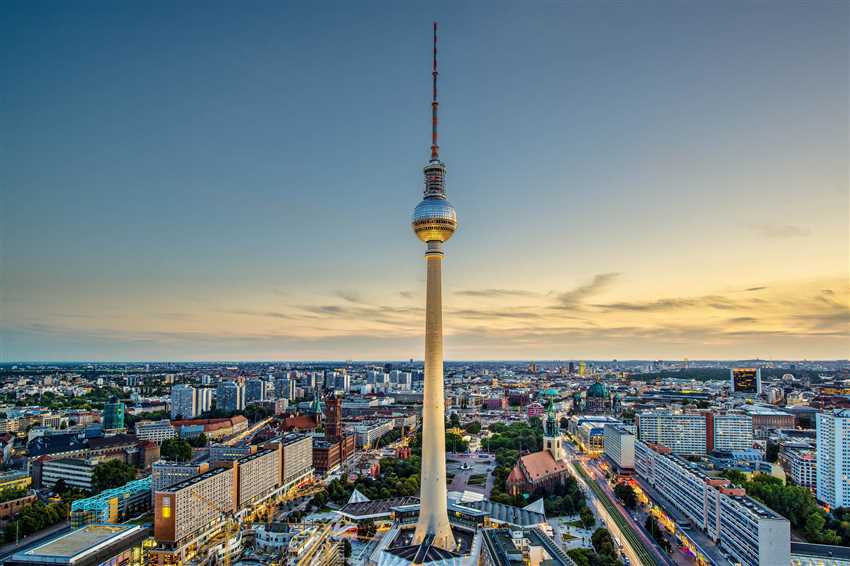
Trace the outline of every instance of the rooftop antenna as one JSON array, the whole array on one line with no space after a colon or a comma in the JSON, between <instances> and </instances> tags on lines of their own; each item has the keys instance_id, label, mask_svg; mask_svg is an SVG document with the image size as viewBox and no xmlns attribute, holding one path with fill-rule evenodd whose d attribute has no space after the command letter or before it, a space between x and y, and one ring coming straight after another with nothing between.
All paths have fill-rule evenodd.
<instances>
[{"instance_id":1,"label":"rooftop antenna","mask_svg":"<svg viewBox=\"0 0 850 566\"><path fill-rule=\"evenodd\" d=\"M438 108L439 104L437 98L437 80L438 76L437 63L437 22L433 22L433 57L432 76L433 80L432 101L432 132L431 161L439 161L438 131Z\"/></svg>"}]
</instances>

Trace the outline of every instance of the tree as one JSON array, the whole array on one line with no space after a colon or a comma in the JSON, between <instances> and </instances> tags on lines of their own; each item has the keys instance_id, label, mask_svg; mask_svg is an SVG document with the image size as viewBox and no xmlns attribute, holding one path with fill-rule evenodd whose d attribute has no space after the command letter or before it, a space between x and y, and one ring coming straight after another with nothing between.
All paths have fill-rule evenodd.
<instances>
[{"instance_id":1,"label":"tree","mask_svg":"<svg viewBox=\"0 0 850 566\"><path fill-rule=\"evenodd\" d=\"M773 463L777 462L780 448L779 444L772 442L768 442L766 447L765 456L766 461Z\"/></svg>"},{"instance_id":2,"label":"tree","mask_svg":"<svg viewBox=\"0 0 850 566\"><path fill-rule=\"evenodd\" d=\"M97 493L107 489L123 486L130 481L134 480L136 476L136 468L119 460L109 460L95 465L92 476L92 484L93 490Z\"/></svg>"},{"instance_id":3,"label":"tree","mask_svg":"<svg viewBox=\"0 0 850 566\"><path fill-rule=\"evenodd\" d=\"M466 431L471 434L476 434L480 433L482 427L480 421L474 421L469 423L464 427Z\"/></svg>"},{"instance_id":4,"label":"tree","mask_svg":"<svg viewBox=\"0 0 850 566\"><path fill-rule=\"evenodd\" d=\"M186 441L192 447L198 448L207 446L208 442L208 438L204 433L200 433L200 434L194 437L187 438Z\"/></svg>"},{"instance_id":5,"label":"tree","mask_svg":"<svg viewBox=\"0 0 850 566\"><path fill-rule=\"evenodd\" d=\"M645 527L651 536L661 548L668 552L671 550L671 544L664 535L663 531L655 518L651 514L646 518Z\"/></svg>"},{"instance_id":6,"label":"tree","mask_svg":"<svg viewBox=\"0 0 850 566\"><path fill-rule=\"evenodd\" d=\"M192 448L188 441L175 438L164 440L160 450L160 454L163 459L183 462L191 460L192 456Z\"/></svg>"},{"instance_id":7,"label":"tree","mask_svg":"<svg viewBox=\"0 0 850 566\"><path fill-rule=\"evenodd\" d=\"M598 554L616 557L617 553L614 542L608 530L601 526L594 531L591 537L591 541L594 549Z\"/></svg>"},{"instance_id":8,"label":"tree","mask_svg":"<svg viewBox=\"0 0 850 566\"><path fill-rule=\"evenodd\" d=\"M583 526L588 529L592 527L596 524L596 520L594 515L590 509L586 506L581 508L579 512L580 520Z\"/></svg>"},{"instance_id":9,"label":"tree","mask_svg":"<svg viewBox=\"0 0 850 566\"><path fill-rule=\"evenodd\" d=\"M637 506L637 496L632 486L626 483L620 483L615 486L614 491L615 495L619 498L627 509L634 510Z\"/></svg>"},{"instance_id":10,"label":"tree","mask_svg":"<svg viewBox=\"0 0 850 566\"><path fill-rule=\"evenodd\" d=\"M586 548L575 548L567 551L568 556L576 563L576 566L595 566L596 562L596 557L594 552Z\"/></svg>"}]
</instances>

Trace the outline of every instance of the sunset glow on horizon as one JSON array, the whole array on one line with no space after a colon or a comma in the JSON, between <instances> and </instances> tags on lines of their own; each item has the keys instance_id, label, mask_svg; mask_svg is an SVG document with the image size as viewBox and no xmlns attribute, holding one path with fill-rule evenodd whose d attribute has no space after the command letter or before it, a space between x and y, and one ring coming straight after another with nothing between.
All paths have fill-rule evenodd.
<instances>
[{"instance_id":1,"label":"sunset glow on horizon","mask_svg":"<svg viewBox=\"0 0 850 566\"><path fill-rule=\"evenodd\" d=\"M736 3L602 7L585 4L502 5L498 11L445 2L429 7L333 4L317 7L258 4L248 10L217 2L202 11L188 6L83 4L89 9L12 2L0 27L4 63L0 169L0 360L392 360L422 357L425 293L423 246L408 228L430 142L430 36L432 19L440 19L440 144L450 200L460 212L460 223L443 265L443 292L446 359L847 359L850 355L850 201L848 121L848 4Z\"/></svg>"}]
</instances>

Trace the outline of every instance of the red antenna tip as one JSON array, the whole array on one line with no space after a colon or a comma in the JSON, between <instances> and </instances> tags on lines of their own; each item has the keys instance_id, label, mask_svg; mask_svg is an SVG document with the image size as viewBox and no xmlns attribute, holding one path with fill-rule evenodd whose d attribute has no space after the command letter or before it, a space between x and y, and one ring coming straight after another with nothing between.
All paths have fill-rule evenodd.
<instances>
[{"instance_id":1,"label":"red antenna tip","mask_svg":"<svg viewBox=\"0 0 850 566\"><path fill-rule=\"evenodd\" d=\"M438 119L437 112L439 104L437 98L437 79L438 75L437 64L437 22L433 21L433 56L432 77L433 81L432 98L432 134L431 157L431 161L437 161L439 157L438 135L437 130Z\"/></svg>"}]
</instances>

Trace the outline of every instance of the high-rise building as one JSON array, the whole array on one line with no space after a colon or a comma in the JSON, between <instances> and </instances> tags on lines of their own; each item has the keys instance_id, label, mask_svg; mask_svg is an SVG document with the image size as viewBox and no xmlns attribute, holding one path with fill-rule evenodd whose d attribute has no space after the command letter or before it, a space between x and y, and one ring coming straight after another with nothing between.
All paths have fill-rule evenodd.
<instances>
[{"instance_id":1,"label":"high-rise building","mask_svg":"<svg viewBox=\"0 0 850 566\"><path fill-rule=\"evenodd\" d=\"M210 469L208 463L193 464L160 460L153 463L151 467L151 492L156 492L206 472Z\"/></svg>"},{"instance_id":2,"label":"high-rise building","mask_svg":"<svg viewBox=\"0 0 850 566\"><path fill-rule=\"evenodd\" d=\"M338 442L342 437L343 430L341 420L342 414L341 399L334 394L330 394L325 400L325 413L326 419L324 424L325 430L325 438L332 442Z\"/></svg>"},{"instance_id":3,"label":"high-rise building","mask_svg":"<svg viewBox=\"0 0 850 566\"><path fill-rule=\"evenodd\" d=\"M103 426L104 430L120 430L125 428L124 424L125 404L113 396L104 406L103 413Z\"/></svg>"},{"instance_id":4,"label":"high-rise building","mask_svg":"<svg viewBox=\"0 0 850 566\"><path fill-rule=\"evenodd\" d=\"M850 506L850 447L850 409L838 409L825 413L818 413L816 418L817 452L817 498L833 508Z\"/></svg>"},{"instance_id":5,"label":"high-rise building","mask_svg":"<svg viewBox=\"0 0 850 566\"><path fill-rule=\"evenodd\" d=\"M635 436L633 431L620 424L606 424L604 427L604 435L603 439L604 453L609 460L614 463L618 470L630 470L635 468Z\"/></svg>"},{"instance_id":6,"label":"high-rise building","mask_svg":"<svg viewBox=\"0 0 850 566\"><path fill-rule=\"evenodd\" d=\"M670 448L674 454L706 454L706 416L696 414L681 414L666 412L646 412L638 414L637 418L640 440L646 443L659 444Z\"/></svg>"},{"instance_id":7,"label":"high-rise building","mask_svg":"<svg viewBox=\"0 0 850 566\"><path fill-rule=\"evenodd\" d=\"M210 387L204 387L196 389L197 401L197 415L200 415L211 410L214 396L214 389Z\"/></svg>"},{"instance_id":8,"label":"high-rise building","mask_svg":"<svg viewBox=\"0 0 850 566\"><path fill-rule=\"evenodd\" d=\"M415 208L412 220L413 229L419 239L426 244L426 308L424 369L425 375L422 416L423 428L421 475L421 506L413 540L413 544L420 544L427 538L433 537L433 546L454 551L455 542L448 518L447 503L445 448L445 407L443 367L442 294L442 273L443 245L456 232L457 222L455 209L446 198L445 180L446 168L439 156L437 129L438 122L436 22L434 26L432 121L432 139L430 160L423 169L425 178L424 198Z\"/></svg>"},{"instance_id":9,"label":"high-rise building","mask_svg":"<svg viewBox=\"0 0 850 566\"><path fill-rule=\"evenodd\" d=\"M184 384L179 384L172 387L171 392L171 419L192 419L198 415L197 392L194 387Z\"/></svg>"},{"instance_id":10,"label":"high-rise building","mask_svg":"<svg viewBox=\"0 0 850 566\"><path fill-rule=\"evenodd\" d=\"M244 409L245 405L244 386L232 381L223 381L218 384L216 392L216 398L217 408L227 411L238 411Z\"/></svg>"},{"instance_id":11,"label":"high-rise building","mask_svg":"<svg viewBox=\"0 0 850 566\"><path fill-rule=\"evenodd\" d=\"M286 399L292 401L295 397L295 389L296 383L295 379L290 379L288 376L283 378L280 378L275 381L275 394L278 399Z\"/></svg>"},{"instance_id":12,"label":"high-rise building","mask_svg":"<svg viewBox=\"0 0 850 566\"><path fill-rule=\"evenodd\" d=\"M753 442L753 425L752 416L745 414L720 414L713 416L713 447L707 447L707 450L730 451L744 450L752 448Z\"/></svg>"},{"instance_id":13,"label":"high-rise building","mask_svg":"<svg viewBox=\"0 0 850 566\"><path fill-rule=\"evenodd\" d=\"M760 368L732 368L730 371L730 389L733 394L755 397L761 395L762 391L761 375Z\"/></svg>"},{"instance_id":14,"label":"high-rise building","mask_svg":"<svg viewBox=\"0 0 850 566\"><path fill-rule=\"evenodd\" d=\"M263 381L259 379L250 379L246 381L244 392L245 396L245 403L257 402L265 400L264 393L265 395L265 385Z\"/></svg>"},{"instance_id":15,"label":"high-rise building","mask_svg":"<svg viewBox=\"0 0 850 566\"><path fill-rule=\"evenodd\" d=\"M754 499L747 497L743 489L733 486L728 479L709 475L692 463L678 456L656 451L643 442L637 440L635 444L636 472L639 478L664 494L665 500L663 505L667 510L671 506L684 515L698 528L734 557L733 562L749 566L790 564L790 522Z\"/></svg>"}]
</instances>

